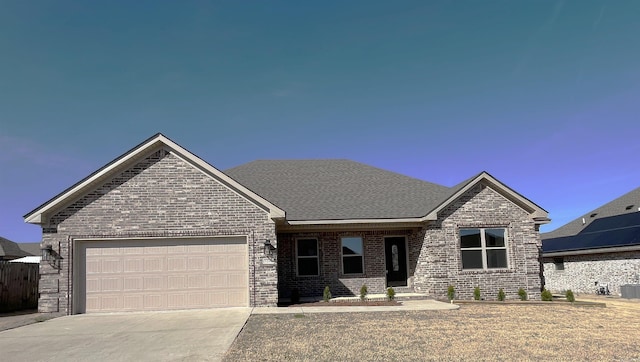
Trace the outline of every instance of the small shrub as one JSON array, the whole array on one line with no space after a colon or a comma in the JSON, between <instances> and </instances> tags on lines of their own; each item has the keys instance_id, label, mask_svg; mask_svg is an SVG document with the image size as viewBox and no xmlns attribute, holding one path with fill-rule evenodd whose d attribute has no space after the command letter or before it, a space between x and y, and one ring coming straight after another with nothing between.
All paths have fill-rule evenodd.
<instances>
[{"instance_id":1,"label":"small shrub","mask_svg":"<svg viewBox=\"0 0 640 362\"><path fill-rule=\"evenodd\" d=\"M363 284L361 288L360 289L360 300L363 301L365 300L368 293L368 290L366 284Z\"/></svg>"},{"instance_id":2,"label":"small shrub","mask_svg":"<svg viewBox=\"0 0 640 362\"><path fill-rule=\"evenodd\" d=\"M541 294L541 300L544 301L552 301L553 299L552 294L549 290L545 289L544 289Z\"/></svg>"},{"instance_id":3,"label":"small shrub","mask_svg":"<svg viewBox=\"0 0 640 362\"><path fill-rule=\"evenodd\" d=\"M396 294L395 290L392 287L388 287L386 291L387 300L392 301L395 299L395 294Z\"/></svg>"},{"instance_id":4,"label":"small shrub","mask_svg":"<svg viewBox=\"0 0 640 362\"><path fill-rule=\"evenodd\" d=\"M449 284L447 291L447 296L449 301L451 301L455 299L455 290L454 286L450 285Z\"/></svg>"},{"instance_id":5,"label":"small shrub","mask_svg":"<svg viewBox=\"0 0 640 362\"><path fill-rule=\"evenodd\" d=\"M571 290L567 290L565 293L565 296L567 301L572 303L575 302L575 298L574 294Z\"/></svg>"},{"instance_id":6,"label":"small shrub","mask_svg":"<svg viewBox=\"0 0 640 362\"><path fill-rule=\"evenodd\" d=\"M497 296L499 301L504 301L506 296L505 297L505 293L503 289L504 288L500 288L498 292L498 296Z\"/></svg>"},{"instance_id":7,"label":"small shrub","mask_svg":"<svg viewBox=\"0 0 640 362\"><path fill-rule=\"evenodd\" d=\"M519 296L521 301L526 301L527 299L527 293L523 287L519 288L518 293Z\"/></svg>"},{"instance_id":8,"label":"small shrub","mask_svg":"<svg viewBox=\"0 0 640 362\"><path fill-rule=\"evenodd\" d=\"M481 291L479 287L478 286L474 288L473 296L474 294L474 300L478 301L479 300L481 299Z\"/></svg>"},{"instance_id":9,"label":"small shrub","mask_svg":"<svg viewBox=\"0 0 640 362\"><path fill-rule=\"evenodd\" d=\"M328 303L331 298L332 297L329 286L327 286L324 288L323 295L323 300Z\"/></svg>"}]
</instances>

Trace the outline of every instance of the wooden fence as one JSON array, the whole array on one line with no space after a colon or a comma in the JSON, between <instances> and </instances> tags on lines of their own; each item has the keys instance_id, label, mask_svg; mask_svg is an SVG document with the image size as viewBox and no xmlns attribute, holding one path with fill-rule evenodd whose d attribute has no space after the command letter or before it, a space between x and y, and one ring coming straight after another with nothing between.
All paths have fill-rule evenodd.
<instances>
[{"instance_id":1,"label":"wooden fence","mask_svg":"<svg viewBox=\"0 0 640 362\"><path fill-rule=\"evenodd\" d=\"M39 264L15 263L11 263L4 261L0 261L0 313L20 310L25 309L35 309L38 305Z\"/></svg>"}]
</instances>

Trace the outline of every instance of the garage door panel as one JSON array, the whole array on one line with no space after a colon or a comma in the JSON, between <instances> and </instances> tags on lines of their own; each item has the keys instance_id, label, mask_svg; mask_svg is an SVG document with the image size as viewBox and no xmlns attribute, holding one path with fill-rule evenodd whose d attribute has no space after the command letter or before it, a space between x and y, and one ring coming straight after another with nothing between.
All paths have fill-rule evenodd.
<instances>
[{"instance_id":1,"label":"garage door panel","mask_svg":"<svg viewBox=\"0 0 640 362\"><path fill-rule=\"evenodd\" d=\"M243 238L203 239L178 240L146 240L102 242L93 244L87 242L85 246L86 253L85 272L85 308L87 312L102 312L201 308L230 306L246 306L248 302L248 264L247 245Z\"/></svg>"}]
</instances>

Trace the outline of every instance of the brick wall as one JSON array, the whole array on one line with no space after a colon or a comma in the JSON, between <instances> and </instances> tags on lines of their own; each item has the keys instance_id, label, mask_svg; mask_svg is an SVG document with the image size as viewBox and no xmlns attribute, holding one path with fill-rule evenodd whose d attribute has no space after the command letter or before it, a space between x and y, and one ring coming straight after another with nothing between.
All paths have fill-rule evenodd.
<instances>
[{"instance_id":1,"label":"brick wall","mask_svg":"<svg viewBox=\"0 0 640 362\"><path fill-rule=\"evenodd\" d=\"M165 149L160 149L123 172L118 174L50 218L48 223L43 226L43 243L52 245L54 250L62 257L60 270L53 269L49 264L41 263L40 268L41 272L39 310L43 312L70 314L73 291L73 258L74 238L99 238L206 236L247 235L249 254L249 292L251 305L277 305L277 286L276 263L264 257L262 244L264 239L269 239L276 245L275 226L268 216L268 212L263 210Z\"/></svg>"},{"instance_id":2,"label":"brick wall","mask_svg":"<svg viewBox=\"0 0 640 362\"><path fill-rule=\"evenodd\" d=\"M489 187L478 185L440 212L437 222L428 222L420 229L376 231L322 232L279 234L278 267L280 297L289 298L292 289L298 289L301 296L320 296L325 286L330 286L333 295L358 295L361 284L366 283L370 293L384 293L386 285L384 251L384 236L406 236L409 251L408 270L408 289L428 294L436 298L446 298L447 286L454 285L459 299L473 299L473 288L479 286L485 299L497 299L498 288L503 288L508 299L519 299L517 292L522 286L527 292L530 299L540 299L540 277L539 248L541 244L537 226L525 211ZM480 271L463 271L459 245L459 231L460 227L503 227L507 229L507 241L508 269ZM365 274L361 276L347 277L341 274L340 236L362 236L365 250ZM311 277L296 277L295 252L295 238L317 238L319 243L320 276Z\"/></svg>"},{"instance_id":3,"label":"brick wall","mask_svg":"<svg viewBox=\"0 0 640 362\"><path fill-rule=\"evenodd\" d=\"M499 288L503 288L507 299L518 299L517 290L521 287L527 291L530 299L540 299L540 271L538 258L540 243L539 233L535 224L526 212L489 187L479 184L441 211L436 222L426 226L422 232L424 236L414 278L414 287L416 291L427 293L435 297L446 298L447 287L452 284L456 290L456 299L473 299L473 288L480 286L484 299L496 299ZM461 256L459 245L459 229L466 227L504 227L507 231L507 247L508 269L475 271L462 270Z\"/></svg>"},{"instance_id":4,"label":"brick wall","mask_svg":"<svg viewBox=\"0 0 640 362\"><path fill-rule=\"evenodd\" d=\"M292 289L297 289L302 297L313 297L322 296L325 286L329 286L333 296L357 296L362 285L366 284L370 294L377 294L386 292L386 273L384 243L384 236L405 236L410 250L415 248L416 239L413 235L418 231L410 230L391 230L385 231L375 230L360 230L356 231L293 233L283 233L278 235L279 246L278 253L279 292L282 298L290 298ZM319 276L296 276L295 242L296 238L314 238L318 240L319 256ZM341 237L358 236L363 238L364 256L364 275L344 275L342 271L341 250ZM408 262L409 275L413 275L417 254L410 254Z\"/></svg>"},{"instance_id":5,"label":"brick wall","mask_svg":"<svg viewBox=\"0 0 640 362\"><path fill-rule=\"evenodd\" d=\"M631 284L640 284L640 251L627 252L568 256L562 257L564 270L556 270L553 258L544 258L544 272L546 288L555 292L560 292L570 289L577 293L595 294L595 282L608 283L611 294L620 295L620 285Z\"/></svg>"}]
</instances>

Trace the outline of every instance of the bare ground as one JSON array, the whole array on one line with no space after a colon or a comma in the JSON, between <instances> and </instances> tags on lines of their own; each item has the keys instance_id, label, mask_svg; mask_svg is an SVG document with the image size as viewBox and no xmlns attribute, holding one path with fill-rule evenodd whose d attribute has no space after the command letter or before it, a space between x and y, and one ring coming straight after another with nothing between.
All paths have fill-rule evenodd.
<instances>
[{"instance_id":1,"label":"bare ground","mask_svg":"<svg viewBox=\"0 0 640 362\"><path fill-rule=\"evenodd\" d=\"M368 313L338 313L295 315L252 315L241 333L225 356L224 361L270 361L303 360L326 361L351 360L384 361L473 360L567 360L572 361L595 360L640 360L640 302L591 297L578 299L606 302L608 307L576 307L566 303L555 303L548 305L510 305L478 304L462 305L459 310Z\"/></svg>"}]
</instances>

